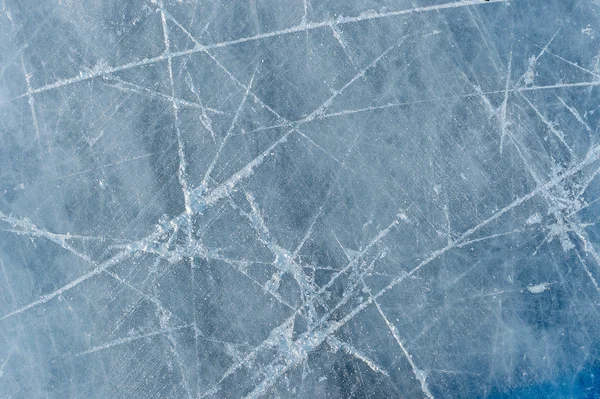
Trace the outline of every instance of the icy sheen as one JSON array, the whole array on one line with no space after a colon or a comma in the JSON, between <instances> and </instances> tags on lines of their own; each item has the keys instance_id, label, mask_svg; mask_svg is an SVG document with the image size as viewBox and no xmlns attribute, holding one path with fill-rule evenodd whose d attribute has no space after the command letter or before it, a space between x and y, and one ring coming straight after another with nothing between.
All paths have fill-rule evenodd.
<instances>
[{"instance_id":1,"label":"icy sheen","mask_svg":"<svg viewBox=\"0 0 600 399\"><path fill-rule=\"evenodd\" d=\"M600 391L600 0L0 0L0 398L332 398L599 398Z\"/></svg>"}]
</instances>

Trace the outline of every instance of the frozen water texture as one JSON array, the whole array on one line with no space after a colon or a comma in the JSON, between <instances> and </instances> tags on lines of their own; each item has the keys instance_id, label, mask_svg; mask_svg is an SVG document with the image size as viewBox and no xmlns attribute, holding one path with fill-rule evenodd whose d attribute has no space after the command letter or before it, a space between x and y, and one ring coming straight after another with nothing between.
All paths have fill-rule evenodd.
<instances>
[{"instance_id":1,"label":"frozen water texture","mask_svg":"<svg viewBox=\"0 0 600 399\"><path fill-rule=\"evenodd\" d=\"M96 0L0 0L0 398L597 398L600 394L600 4L599 0Z\"/></svg>"}]
</instances>

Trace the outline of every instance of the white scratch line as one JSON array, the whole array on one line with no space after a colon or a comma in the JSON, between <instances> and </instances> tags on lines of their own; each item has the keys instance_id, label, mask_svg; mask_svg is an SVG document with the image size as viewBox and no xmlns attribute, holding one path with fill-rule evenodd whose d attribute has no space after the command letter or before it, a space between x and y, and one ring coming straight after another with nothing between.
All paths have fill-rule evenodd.
<instances>
[{"instance_id":1,"label":"white scratch line","mask_svg":"<svg viewBox=\"0 0 600 399\"><path fill-rule=\"evenodd\" d=\"M32 121L35 129L36 139L40 152L40 156L43 160L43 149L41 143L41 139L39 127L37 117L35 110L35 104L33 95L29 93L31 93L31 81L30 83L31 76L27 72L24 60L23 53L21 52L20 56L22 68L24 75L25 75L26 85L28 93L28 101L32 117Z\"/></svg>"},{"instance_id":2,"label":"white scratch line","mask_svg":"<svg viewBox=\"0 0 600 399\"><path fill-rule=\"evenodd\" d=\"M391 333L394 339L402 351L404 355L408 361L411 367L413 373L419 382L422 390L425 395L430 399L434 399L434 397L430 391L427 384L426 379L426 374L417 367L414 362L411 355L409 353L405 348L400 338L396 328L389 320L381 308L378 302L374 300L374 303L379 313L383 319Z\"/></svg>"},{"instance_id":3,"label":"white scratch line","mask_svg":"<svg viewBox=\"0 0 600 399\"><path fill-rule=\"evenodd\" d=\"M142 95L146 95L150 97L162 99L172 102L175 101L179 106L199 109L205 112L208 111L215 114L224 114L224 112L209 107L205 107L201 104L189 101L162 93L124 80L114 76L104 76L103 79L104 80L103 84L121 91L134 93ZM118 83L110 83L111 79Z\"/></svg>"},{"instance_id":4,"label":"white scratch line","mask_svg":"<svg viewBox=\"0 0 600 399\"><path fill-rule=\"evenodd\" d=\"M0 316L0 321L7 319L40 305L47 303L47 302L93 277L101 273L108 268L116 264L129 256L129 251L122 251L106 261L100 264L93 270L81 276L58 289L48 294L42 295L39 299L1 317Z\"/></svg>"},{"instance_id":5,"label":"white scratch line","mask_svg":"<svg viewBox=\"0 0 600 399\"><path fill-rule=\"evenodd\" d=\"M333 336L329 336L327 339L327 343L336 351L340 349L340 348L350 355L365 363L369 368L375 372L388 376L390 375L380 366L371 359L351 345L345 342L339 340Z\"/></svg>"},{"instance_id":6,"label":"white scratch line","mask_svg":"<svg viewBox=\"0 0 600 399\"><path fill-rule=\"evenodd\" d=\"M247 164L241 169L226 180L205 196L201 198L206 205L211 205L229 195L240 181L254 174L254 169L262 164L268 156L272 155L273 150L280 145L286 142L289 136L294 130L292 129L287 132L264 151Z\"/></svg>"},{"instance_id":7,"label":"white scratch line","mask_svg":"<svg viewBox=\"0 0 600 399\"><path fill-rule=\"evenodd\" d=\"M118 346L138 340L155 336L160 335L171 333L180 330L190 327L194 325L189 324L187 325L170 328L165 328L157 330L143 334L130 336L114 340L101 345L95 346L85 351L76 354L75 357L83 356L114 347Z\"/></svg>"},{"instance_id":8,"label":"white scratch line","mask_svg":"<svg viewBox=\"0 0 600 399\"><path fill-rule=\"evenodd\" d=\"M165 48L165 53L167 56L167 62L172 101L172 105L177 138L179 163L178 170L178 181L181 186L184 198L185 213L188 215L188 229L190 223L189 216L192 212L190 197L190 193L186 176L186 164L184 147L182 135L180 130L179 115L179 108L176 99L173 75L172 60L170 49L170 44L167 21L164 13L162 10L164 1L160 0L159 4L160 6L161 22L163 33L163 37Z\"/></svg>"},{"instance_id":9,"label":"white scratch line","mask_svg":"<svg viewBox=\"0 0 600 399\"><path fill-rule=\"evenodd\" d=\"M223 42L205 45L197 45L191 49L171 53L169 57L174 58L192 54L210 49L226 47L237 44L273 37L328 27L332 25L339 25L392 17L451 9L469 6L499 3L505 3L509 0L468 0L448 3L444 4L406 9L390 12L376 13L368 13L353 17L340 17L319 22L311 23L303 23L289 28ZM27 92L15 98L17 98L46 91L113 73L166 60L168 57L165 53L159 56L148 58L114 67L107 67L85 73L81 72L79 76L60 80Z\"/></svg>"},{"instance_id":10,"label":"white scratch line","mask_svg":"<svg viewBox=\"0 0 600 399\"><path fill-rule=\"evenodd\" d=\"M507 75L505 89L504 98L502 103L501 114L501 131L500 150L501 154L503 150L503 146L504 138L506 133L507 121L506 119L507 115L507 108L509 96L509 90L510 82L512 67L512 49L509 55L509 61L507 71Z\"/></svg>"},{"instance_id":11,"label":"white scratch line","mask_svg":"<svg viewBox=\"0 0 600 399\"><path fill-rule=\"evenodd\" d=\"M564 134L556 129L552 123L548 120L545 117L539 110L527 97L520 93L522 97L530 106L534 111L538 117L550 131L563 145L569 152L573 159L576 159L576 157L569 145L566 142L564 138Z\"/></svg>"},{"instance_id":12,"label":"white scratch line","mask_svg":"<svg viewBox=\"0 0 600 399\"><path fill-rule=\"evenodd\" d=\"M588 69L584 68L577 64L562 57L561 56L547 50L545 52L565 62L570 65L583 71L589 74L590 74L596 78L600 78L600 75Z\"/></svg>"},{"instance_id":13,"label":"white scratch line","mask_svg":"<svg viewBox=\"0 0 600 399\"><path fill-rule=\"evenodd\" d=\"M587 265L579 253L579 251L574 251L577 256L585 272L594 286L596 290L600 293L600 287L594 276L592 274Z\"/></svg>"},{"instance_id":14,"label":"white scratch line","mask_svg":"<svg viewBox=\"0 0 600 399\"><path fill-rule=\"evenodd\" d=\"M535 64L539 59L547 50L549 46L552 42L558 33L560 32L561 28L559 28L541 50L539 54L533 59L533 61L532 65L536 65ZM515 86L519 86L521 82L525 77L528 73L526 71L518 80Z\"/></svg>"},{"instance_id":15,"label":"white scratch line","mask_svg":"<svg viewBox=\"0 0 600 399\"><path fill-rule=\"evenodd\" d=\"M0 367L0 379L4 374L4 369L10 359L11 355L9 354Z\"/></svg>"},{"instance_id":16,"label":"white scratch line","mask_svg":"<svg viewBox=\"0 0 600 399\"><path fill-rule=\"evenodd\" d=\"M255 70L247 86L242 99L236 111L224 138L223 138L211 163L206 172L200 185L203 187L207 187L207 182L213 170L219 159L222 150L226 144L230 137L237 123L239 117L244 107L248 97L248 95L252 87L255 76L256 70Z\"/></svg>"},{"instance_id":17,"label":"white scratch line","mask_svg":"<svg viewBox=\"0 0 600 399\"><path fill-rule=\"evenodd\" d=\"M592 133L592 130L579 113L575 108L569 106L561 97L557 95L557 97L560 101L567 109L576 119L579 122L584 126L589 133Z\"/></svg>"},{"instance_id":18,"label":"white scratch line","mask_svg":"<svg viewBox=\"0 0 600 399\"><path fill-rule=\"evenodd\" d=\"M437 5L418 7L413 8L387 12L366 12L354 17L343 16L318 22L309 22L284 29L218 43L208 45L204 46L208 49L226 47L237 44L273 37L328 27L332 25L340 25L393 17L437 11L464 7L468 6L499 3L504 3L508 0L469 0L465 1L460 1ZM193 50L181 51L182 55L200 51L202 49L191 49Z\"/></svg>"}]
</instances>

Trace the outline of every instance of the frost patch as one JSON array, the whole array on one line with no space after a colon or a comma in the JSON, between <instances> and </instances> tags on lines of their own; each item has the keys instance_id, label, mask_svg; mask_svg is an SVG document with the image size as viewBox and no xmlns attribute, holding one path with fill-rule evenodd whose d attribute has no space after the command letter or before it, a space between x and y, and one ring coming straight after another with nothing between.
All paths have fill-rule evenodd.
<instances>
[{"instance_id":1,"label":"frost patch","mask_svg":"<svg viewBox=\"0 0 600 399\"><path fill-rule=\"evenodd\" d=\"M539 224L541 221L541 216L539 212L537 212L529 217L526 221L526 224L529 225Z\"/></svg>"},{"instance_id":2,"label":"frost patch","mask_svg":"<svg viewBox=\"0 0 600 399\"><path fill-rule=\"evenodd\" d=\"M591 36L593 31L590 24L589 23L586 27L581 30L581 33L587 35L587 36Z\"/></svg>"},{"instance_id":3,"label":"frost patch","mask_svg":"<svg viewBox=\"0 0 600 399\"><path fill-rule=\"evenodd\" d=\"M530 293L537 294L544 292L550 288L551 283L546 282L535 285L531 285L527 287L527 289Z\"/></svg>"},{"instance_id":4,"label":"frost patch","mask_svg":"<svg viewBox=\"0 0 600 399\"><path fill-rule=\"evenodd\" d=\"M532 85L534 82L534 75L535 77L534 69L536 61L536 57L532 55L529 59L528 64L528 68L524 75L524 81L527 86Z\"/></svg>"}]
</instances>

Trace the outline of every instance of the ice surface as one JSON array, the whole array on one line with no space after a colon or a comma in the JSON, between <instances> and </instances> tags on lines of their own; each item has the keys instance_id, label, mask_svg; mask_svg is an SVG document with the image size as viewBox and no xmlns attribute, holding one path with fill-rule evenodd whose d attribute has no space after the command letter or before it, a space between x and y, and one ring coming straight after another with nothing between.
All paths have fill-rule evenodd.
<instances>
[{"instance_id":1,"label":"ice surface","mask_svg":"<svg viewBox=\"0 0 600 399\"><path fill-rule=\"evenodd\" d=\"M598 398L600 393L600 4L599 0L95 0L0 0L0 398Z\"/></svg>"}]
</instances>

